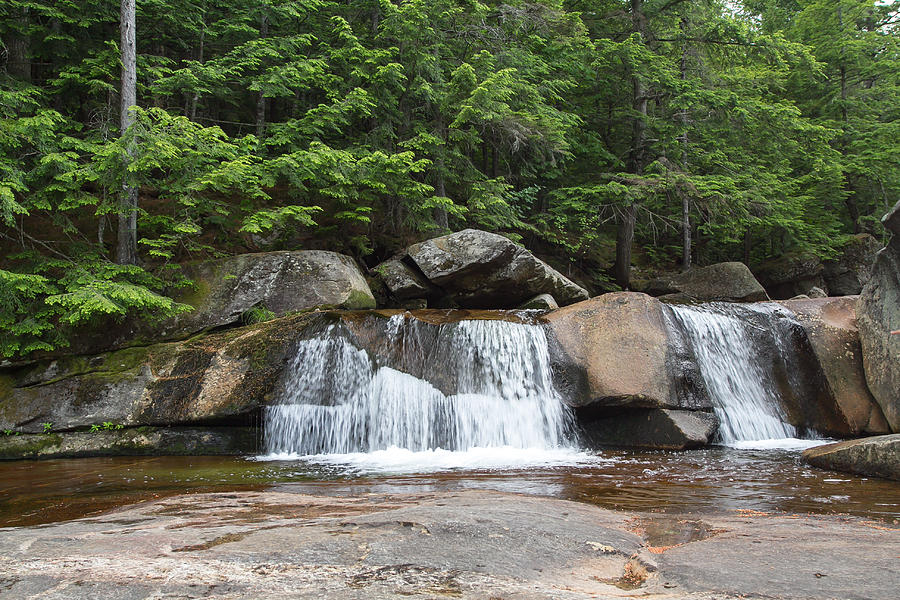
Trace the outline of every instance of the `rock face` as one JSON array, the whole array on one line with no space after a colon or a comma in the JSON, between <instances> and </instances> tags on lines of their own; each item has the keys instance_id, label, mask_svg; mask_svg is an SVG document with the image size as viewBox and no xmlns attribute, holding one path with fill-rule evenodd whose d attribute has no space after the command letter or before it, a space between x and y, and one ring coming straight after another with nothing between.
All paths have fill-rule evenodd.
<instances>
[{"instance_id":1,"label":"rock face","mask_svg":"<svg viewBox=\"0 0 900 600\"><path fill-rule=\"evenodd\" d=\"M817 467L868 476L874 476L900 480L900 433L847 441L815 447L804 451L802 457L804 461Z\"/></svg>"},{"instance_id":2,"label":"rock face","mask_svg":"<svg viewBox=\"0 0 900 600\"><path fill-rule=\"evenodd\" d=\"M746 265L740 262L727 262L691 269L686 272L657 278L649 284L647 291L650 295L708 301L717 301L750 302L768 300L768 295Z\"/></svg>"},{"instance_id":3,"label":"rock face","mask_svg":"<svg viewBox=\"0 0 900 600\"><path fill-rule=\"evenodd\" d=\"M575 406L663 408L711 408L707 396L697 393L696 384L700 379L694 361L679 361L678 348L672 344L662 302L642 293L622 292L607 294L545 314L554 354L554 371L567 374L564 378L570 386L565 397Z\"/></svg>"},{"instance_id":4,"label":"rock face","mask_svg":"<svg viewBox=\"0 0 900 600\"><path fill-rule=\"evenodd\" d=\"M142 348L130 348L89 357L67 357L16 370L0 372L0 428L37 433L49 422L52 431L68 431L106 422L126 426L237 422L243 423L265 403L296 344L296 340L307 327L325 317L307 314L288 317L253 326L193 338L189 341L160 344Z\"/></svg>"},{"instance_id":5,"label":"rock face","mask_svg":"<svg viewBox=\"0 0 900 600\"><path fill-rule=\"evenodd\" d=\"M376 301L363 275L351 257L328 251L311 250L307 251L284 251L238 255L221 259L194 263L184 266L184 274L195 283L195 287L174 297L178 301L195 309L159 323L139 323L129 320L100 329L95 327L72 336L72 346L66 349L66 354L95 354L134 345L145 345L170 340L181 340L204 330L241 323L256 308L278 316L313 308L367 309L376 307Z\"/></svg>"},{"instance_id":6,"label":"rock face","mask_svg":"<svg viewBox=\"0 0 900 600\"><path fill-rule=\"evenodd\" d=\"M778 300L788 299L798 295L807 294L813 287L817 287L827 292L828 288L824 275L825 268L821 260L815 255L803 253L789 253L777 259L766 262L754 269L754 273L771 298Z\"/></svg>"},{"instance_id":7,"label":"rock face","mask_svg":"<svg viewBox=\"0 0 900 600\"><path fill-rule=\"evenodd\" d=\"M612 415L583 424L586 439L593 445L604 446L635 447L672 450L682 450L707 445L712 439L718 427L718 419L711 413L695 411L655 409L644 409L629 412L619 415Z\"/></svg>"},{"instance_id":8,"label":"rock face","mask_svg":"<svg viewBox=\"0 0 900 600\"><path fill-rule=\"evenodd\" d=\"M878 253L871 275L861 294L857 310L864 368L869 388L882 409L893 432L900 432L900 334L891 335L893 331L900 330L900 201L884 218L883 223L895 235L888 246Z\"/></svg>"},{"instance_id":9,"label":"rock face","mask_svg":"<svg viewBox=\"0 0 900 600\"><path fill-rule=\"evenodd\" d=\"M449 302L470 308L514 308L538 294L550 294L562 305L588 299L587 291L569 280L525 249L502 236L478 230L468 229L410 246L401 261L391 260L375 268L397 300L427 296L442 296Z\"/></svg>"},{"instance_id":10,"label":"rock face","mask_svg":"<svg viewBox=\"0 0 900 600\"><path fill-rule=\"evenodd\" d=\"M555 310L559 308L558 304L551 294L540 294L520 305L518 308L522 309L541 310Z\"/></svg>"},{"instance_id":11,"label":"rock face","mask_svg":"<svg viewBox=\"0 0 900 600\"><path fill-rule=\"evenodd\" d=\"M872 235L863 233L853 236L848 244L844 247L840 256L835 259L825 262L823 275L831 295L836 296L857 295L861 293L863 287L870 277L873 264L877 253L881 248L881 244Z\"/></svg>"},{"instance_id":12,"label":"rock face","mask_svg":"<svg viewBox=\"0 0 900 600\"><path fill-rule=\"evenodd\" d=\"M856 312L857 296L781 301L783 305L792 311L804 328L813 350L821 365L839 412L846 420L848 428L842 435L876 434L889 433L890 429L879 406L869 391L865 378L857 326Z\"/></svg>"},{"instance_id":13,"label":"rock face","mask_svg":"<svg viewBox=\"0 0 900 600\"><path fill-rule=\"evenodd\" d=\"M190 333L237 322L245 312L255 307L263 307L278 316L314 307L353 309L375 308L375 299L364 277L351 257L337 253L317 250L247 254L195 264L186 268L187 276L197 283L197 290L181 300L193 305L196 310L173 320L162 332L166 337L183 333Z\"/></svg>"},{"instance_id":14,"label":"rock face","mask_svg":"<svg viewBox=\"0 0 900 600\"><path fill-rule=\"evenodd\" d=\"M31 434L0 437L0 459L41 458L78 458L100 456L186 455L192 456L209 455L236 455L252 453L258 450L256 432L249 428L232 427L199 429L195 428L143 428L92 432L56 434Z\"/></svg>"}]
</instances>

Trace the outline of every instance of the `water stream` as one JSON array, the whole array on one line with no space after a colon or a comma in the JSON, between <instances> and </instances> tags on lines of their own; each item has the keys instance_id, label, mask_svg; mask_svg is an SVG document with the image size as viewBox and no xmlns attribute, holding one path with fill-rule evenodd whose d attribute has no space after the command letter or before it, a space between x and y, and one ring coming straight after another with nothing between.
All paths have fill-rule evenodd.
<instances>
[{"instance_id":1,"label":"water stream","mask_svg":"<svg viewBox=\"0 0 900 600\"><path fill-rule=\"evenodd\" d=\"M782 374L799 373L801 369L789 345L792 323L784 308L773 304L756 304L740 305L721 303L698 305L674 305L670 308L695 356L715 411L720 420L719 439L724 445L739 445L745 442L798 438L798 430L788 423L780 401L782 392L777 383Z\"/></svg>"},{"instance_id":2,"label":"water stream","mask_svg":"<svg viewBox=\"0 0 900 600\"><path fill-rule=\"evenodd\" d=\"M433 325L399 313L379 325L375 350L359 348L365 344L341 322L329 325L315 338L300 341L278 403L268 408L265 415L265 447L270 457L367 453L397 448L409 451L466 451L478 448L554 449L573 446L572 417L554 389L547 340L541 326L497 320L469 320Z\"/></svg>"}]
</instances>

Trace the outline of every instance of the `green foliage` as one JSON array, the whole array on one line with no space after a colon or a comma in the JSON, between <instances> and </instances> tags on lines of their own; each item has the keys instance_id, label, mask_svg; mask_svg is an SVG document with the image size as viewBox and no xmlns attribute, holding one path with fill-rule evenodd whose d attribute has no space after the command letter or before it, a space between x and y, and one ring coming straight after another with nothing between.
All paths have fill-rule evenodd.
<instances>
[{"instance_id":1,"label":"green foliage","mask_svg":"<svg viewBox=\"0 0 900 600\"><path fill-rule=\"evenodd\" d=\"M45 423L41 423L42 431L43 434L47 434L51 433L53 427L53 423L49 422L43 422Z\"/></svg>"},{"instance_id":2,"label":"green foliage","mask_svg":"<svg viewBox=\"0 0 900 600\"><path fill-rule=\"evenodd\" d=\"M121 424L116 424L110 421L106 421L99 424L95 424L91 425L89 431L93 433L102 431L106 431L121 430L124 426Z\"/></svg>"},{"instance_id":3,"label":"green foliage","mask_svg":"<svg viewBox=\"0 0 900 600\"><path fill-rule=\"evenodd\" d=\"M745 242L753 242L752 262L797 249L829 257L852 232L882 233L877 217L900 196L900 76L896 28L898 1L852 0L655 2L633 3L629 0L436 1L228 0L219 3L151 0L138 3L138 99L133 126L123 133L118 128L118 4L107 0L68 2L12 0L0 6L0 31L6 62L0 77L0 238L5 258L0 267L0 356L19 357L64 346L76 328L122 319L154 320L187 310L171 300L182 261L255 250L259 239L275 231L285 244L324 246L354 254L386 256L411 239L468 226L490 229L565 255L589 279L606 287L615 232L635 213L635 247L654 265L671 266L679 253L683 205L688 207L697 262L744 259ZM113 265L120 192L125 185L140 190L137 225L141 266Z\"/></svg>"}]
</instances>

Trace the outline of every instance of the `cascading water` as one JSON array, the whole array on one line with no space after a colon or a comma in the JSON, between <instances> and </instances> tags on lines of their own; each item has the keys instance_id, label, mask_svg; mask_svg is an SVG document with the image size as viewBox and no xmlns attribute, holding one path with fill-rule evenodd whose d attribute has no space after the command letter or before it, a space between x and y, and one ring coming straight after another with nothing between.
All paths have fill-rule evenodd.
<instances>
[{"instance_id":1,"label":"cascading water","mask_svg":"<svg viewBox=\"0 0 900 600\"><path fill-rule=\"evenodd\" d=\"M495 320L466 320L434 326L399 313L379 324L373 353L359 348L360 340L341 322L329 324L317 337L301 341L286 377L280 401L266 409L265 420L265 441L268 453L304 455L377 451L396 446L413 451L434 449L465 450L475 447L554 448L572 445L572 417L553 387L547 339L541 326Z\"/></svg>"},{"instance_id":2,"label":"cascading water","mask_svg":"<svg viewBox=\"0 0 900 600\"><path fill-rule=\"evenodd\" d=\"M797 437L798 430L787 422L780 401L782 393L777 382L779 377L790 379L799 375L801 369L795 363L794 353L788 345L789 333L785 328L795 325L782 307L772 304L736 305L722 302L697 305L670 305L671 310L695 356L720 423L719 438L725 445L739 442L791 438Z\"/></svg>"}]
</instances>

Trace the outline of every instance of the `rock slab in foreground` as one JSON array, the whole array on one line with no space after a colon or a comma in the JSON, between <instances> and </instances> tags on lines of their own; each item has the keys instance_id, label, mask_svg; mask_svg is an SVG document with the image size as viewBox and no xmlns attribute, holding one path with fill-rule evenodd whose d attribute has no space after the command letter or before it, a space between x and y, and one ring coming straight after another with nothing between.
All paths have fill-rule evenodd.
<instances>
[{"instance_id":1,"label":"rock slab in foreground","mask_svg":"<svg viewBox=\"0 0 900 600\"><path fill-rule=\"evenodd\" d=\"M817 467L868 476L882 477L900 481L900 434L893 434L846 441L811 448L803 452L802 460Z\"/></svg>"},{"instance_id":2,"label":"rock slab in foreground","mask_svg":"<svg viewBox=\"0 0 900 600\"><path fill-rule=\"evenodd\" d=\"M887 247L878 253L871 275L860 296L857 312L864 367L868 386L881 408L893 432L900 433L900 334L891 335L893 331L900 330L900 201L883 220L884 226L894 233L894 237Z\"/></svg>"},{"instance_id":3,"label":"rock slab in foreground","mask_svg":"<svg viewBox=\"0 0 900 600\"><path fill-rule=\"evenodd\" d=\"M437 287L443 295L461 306L471 308L513 308L539 294L551 294L561 306L589 298L588 292L536 257L526 249L499 235L474 229L467 229L462 231L430 240L408 247L406 260L432 285ZM399 279L392 275L398 269L389 262L386 268L390 275L384 282L399 298L410 293L409 276Z\"/></svg>"},{"instance_id":4,"label":"rock slab in foreground","mask_svg":"<svg viewBox=\"0 0 900 600\"><path fill-rule=\"evenodd\" d=\"M0 594L19 600L58 600L74 598L264 598L274 600L293 598L368 599L407 598L515 599L650 598L657 600L731 600L736 598L894 600L900 581L896 563L900 542L898 530L853 518L741 514L704 517L702 540L655 548L640 537L644 519L565 500L475 490L466 492L338 497L276 492L236 492L179 496L126 508L95 517L37 527L6 528L0 538Z\"/></svg>"},{"instance_id":5,"label":"rock slab in foreground","mask_svg":"<svg viewBox=\"0 0 900 600\"><path fill-rule=\"evenodd\" d=\"M672 274L652 280L647 291L652 295L708 301L752 302L768 300L768 296L762 285L755 278L748 267L743 262L724 262L702 267L695 267L683 273Z\"/></svg>"}]
</instances>

